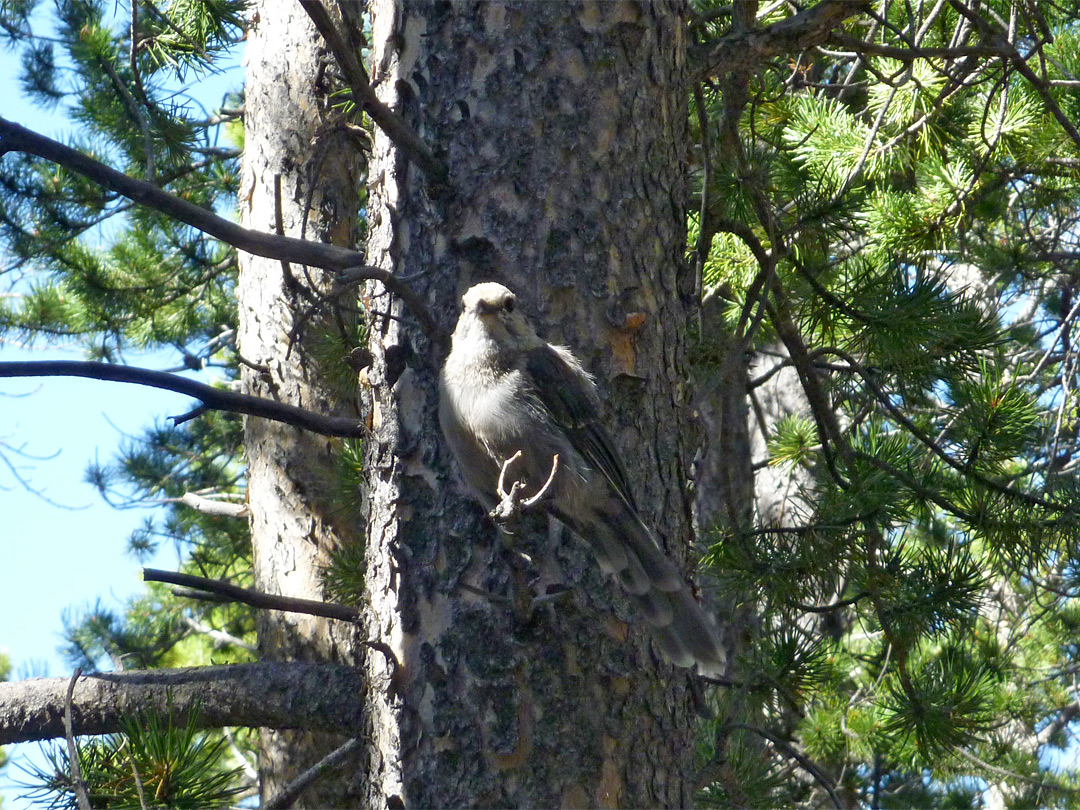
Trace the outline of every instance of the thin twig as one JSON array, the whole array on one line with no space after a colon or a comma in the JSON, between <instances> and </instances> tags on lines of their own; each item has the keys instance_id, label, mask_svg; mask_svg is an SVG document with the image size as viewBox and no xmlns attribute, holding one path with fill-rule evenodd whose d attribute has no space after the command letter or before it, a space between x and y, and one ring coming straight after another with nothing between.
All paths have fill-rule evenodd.
<instances>
[{"instance_id":1,"label":"thin twig","mask_svg":"<svg viewBox=\"0 0 1080 810\"><path fill-rule=\"evenodd\" d=\"M852 597L845 599L826 605L809 605L791 601L791 605L798 610L811 613L826 613L853 605L870 595L868 592L864 591Z\"/></svg>"},{"instance_id":2,"label":"thin twig","mask_svg":"<svg viewBox=\"0 0 1080 810\"><path fill-rule=\"evenodd\" d=\"M147 803L141 778L138 772L132 749L132 747L129 739L125 739L124 745L130 765L138 796L141 810L147 810Z\"/></svg>"},{"instance_id":3,"label":"thin twig","mask_svg":"<svg viewBox=\"0 0 1080 810\"><path fill-rule=\"evenodd\" d=\"M531 507L547 494L553 483L556 475L559 468L560 458L559 454L554 454L550 473L545 483L537 493L523 502L522 506L525 508Z\"/></svg>"},{"instance_id":4,"label":"thin twig","mask_svg":"<svg viewBox=\"0 0 1080 810\"><path fill-rule=\"evenodd\" d=\"M709 216L711 174L711 140L709 132L709 121L701 82L694 82L693 95L701 134L702 166L702 184L699 207L699 231L695 251L696 263L695 286L695 302L700 306L704 288L704 268L711 250L714 232L713 226Z\"/></svg>"},{"instance_id":5,"label":"thin twig","mask_svg":"<svg viewBox=\"0 0 1080 810\"><path fill-rule=\"evenodd\" d=\"M148 162L146 166L147 180L153 184L154 178L153 148L148 120L138 101L134 98L112 64L107 58L102 58L100 62L101 67L109 77L128 110L138 126L143 140L144 153Z\"/></svg>"},{"instance_id":6,"label":"thin twig","mask_svg":"<svg viewBox=\"0 0 1080 810\"><path fill-rule=\"evenodd\" d=\"M358 739L351 739L320 760L316 764L304 771L261 805L261 810L278 810L291 807L303 791L329 771L341 765L352 752L359 750L361 744Z\"/></svg>"},{"instance_id":7,"label":"thin twig","mask_svg":"<svg viewBox=\"0 0 1080 810\"><path fill-rule=\"evenodd\" d=\"M131 0L130 14L129 51L129 66L132 73L135 91L138 97L138 103L132 105L134 114L139 125L143 138L145 161L145 168L147 180L155 183L156 177L154 150L147 113L150 109L150 104L144 86L138 65L137 54L139 42L137 31L139 0Z\"/></svg>"},{"instance_id":8,"label":"thin twig","mask_svg":"<svg viewBox=\"0 0 1080 810\"><path fill-rule=\"evenodd\" d=\"M349 46L326 10L318 0L299 0L302 6L330 48L338 64L344 73L356 102L361 105L375 123L383 130L393 143L401 149L436 183L445 183L449 175L447 167L433 155L430 149L396 112L392 110L378 98L354 49Z\"/></svg>"},{"instance_id":9,"label":"thin twig","mask_svg":"<svg viewBox=\"0 0 1080 810\"><path fill-rule=\"evenodd\" d=\"M505 489L505 481L506 475L510 467L518 460L522 457L522 451L519 450L510 457L504 461L501 467L499 477L497 483L497 493L501 499L505 500L509 498L509 494Z\"/></svg>"},{"instance_id":10,"label":"thin twig","mask_svg":"<svg viewBox=\"0 0 1080 810\"><path fill-rule=\"evenodd\" d=\"M70 678L66 692L63 723L69 756L70 775L73 791L77 798L79 810L92 810L86 784L82 778L78 754L74 738L72 714L73 696L75 685L81 674L81 668L76 668Z\"/></svg>"},{"instance_id":11,"label":"thin twig","mask_svg":"<svg viewBox=\"0 0 1080 810\"><path fill-rule=\"evenodd\" d=\"M1047 83L1037 75L1028 64L1026 58L1018 51L1006 32L958 0L950 0L950 4L957 12L965 17L997 47L1002 56L1011 61L1015 68L1030 84L1043 101L1047 109L1074 143L1080 147L1080 132L1050 93Z\"/></svg>"},{"instance_id":12,"label":"thin twig","mask_svg":"<svg viewBox=\"0 0 1080 810\"><path fill-rule=\"evenodd\" d=\"M522 480L515 480L508 492L505 487L506 475L511 466L523 456L520 450L504 461L501 468L497 484L497 493L501 502L490 512L491 516L498 524L504 524L512 520L524 510L532 507L548 493L555 479L559 466L559 453L553 456L551 470L547 479L543 486L532 496L523 500L521 494L525 484Z\"/></svg>"},{"instance_id":13,"label":"thin twig","mask_svg":"<svg viewBox=\"0 0 1080 810\"><path fill-rule=\"evenodd\" d=\"M1020 773L995 766L985 761L963 748L957 748L956 751L964 758L981 768L1000 776L1025 782L1039 788L1074 795L1078 793L1077 789L1062 785L1045 782Z\"/></svg>"},{"instance_id":14,"label":"thin twig","mask_svg":"<svg viewBox=\"0 0 1080 810\"><path fill-rule=\"evenodd\" d=\"M253 653L258 653L258 647L254 644L221 630L216 629L190 616L182 616L181 620L188 628L201 635L205 635L220 645L228 644Z\"/></svg>"},{"instance_id":15,"label":"thin twig","mask_svg":"<svg viewBox=\"0 0 1080 810\"><path fill-rule=\"evenodd\" d=\"M739 729L755 733L771 742L778 748L801 765L828 794L837 810L843 810L844 805L840 801L831 782L818 766L801 753L785 740L764 728L741 722L724 723L723 729Z\"/></svg>"}]
</instances>

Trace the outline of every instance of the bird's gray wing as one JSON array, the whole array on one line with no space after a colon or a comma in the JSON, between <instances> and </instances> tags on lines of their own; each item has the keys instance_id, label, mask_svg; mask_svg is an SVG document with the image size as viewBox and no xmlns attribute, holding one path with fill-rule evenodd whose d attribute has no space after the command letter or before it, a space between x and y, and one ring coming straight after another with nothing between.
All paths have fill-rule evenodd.
<instances>
[{"instance_id":1,"label":"bird's gray wing","mask_svg":"<svg viewBox=\"0 0 1080 810\"><path fill-rule=\"evenodd\" d=\"M711 620L697 602L684 578L638 515L624 470L614 453L610 439L600 423L596 397L584 372L547 344L525 352L524 370L532 379L538 400L587 463L603 475L611 489L610 495L590 502L588 508L567 513L557 501L547 507L591 548L599 565L635 600L665 655L678 666L698 665L701 672L716 675L724 670L724 653Z\"/></svg>"},{"instance_id":2,"label":"bird's gray wing","mask_svg":"<svg viewBox=\"0 0 1080 810\"><path fill-rule=\"evenodd\" d=\"M553 419L587 463L602 474L622 499L636 512L636 507L626 473L613 449L611 440L600 421L595 394L590 390L591 384L580 369L572 367L552 346L545 345L526 351L524 360L525 370L536 384L536 394Z\"/></svg>"}]
</instances>

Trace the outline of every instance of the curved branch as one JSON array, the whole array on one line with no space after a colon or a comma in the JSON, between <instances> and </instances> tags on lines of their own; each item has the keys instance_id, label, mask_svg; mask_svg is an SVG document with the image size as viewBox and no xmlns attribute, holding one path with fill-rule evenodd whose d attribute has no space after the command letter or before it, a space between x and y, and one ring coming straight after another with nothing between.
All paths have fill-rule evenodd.
<instances>
[{"instance_id":1,"label":"curved branch","mask_svg":"<svg viewBox=\"0 0 1080 810\"><path fill-rule=\"evenodd\" d=\"M340 272L347 271L353 276L378 281L405 303L419 321L422 328L437 344L445 345L446 337L423 301L415 291L387 270L365 264L363 255L356 251L328 243L314 242L248 229L145 181L126 175L74 149L0 117L0 156L8 152L31 154L65 167L137 203L184 223L247 253L267 258L309 265Z\"/></svg>"},{"instance_id":2,"label":"curved branch","mask_svg":"<svg viewBox=\"0 0 1080 810\"><path fill-rule=\"evenodd\" d=\"M793 759L809 773L821 787L825 789L832 801L834 806L840 810L844 807L836 793L835 788L830 780L819 767L787 741L767 729L741 722L725 723L722 730L731 729L745 730L759 735L769 741L786 755Z\"/></svg>"},{"instance_id":3,"label":"curved branch","mask_svg":"<svg viewBox=\"0 0 1080 810\"><path fill-rule=\"evenodd\" d=\"M753 71L766 61L782 55L798 53L827 42L834 31L842 22L853 15L872 11L874 5L868 0L823 0L812 7L764 28L736 32L693 49L690 56L697 63L692 69L692 80L699 81L707 77L730 71Z\"/></svg>"},{"instance_id":4,"label":"curved branch","mask_svg":"<svg viewBox=\"0 0 1080 810\"><path fill-rule=\"evenodd\" d=\"M170 373L135 367L88 361L25 361L21 362L0 362L0 378L11 377L70 376L141 385L174 391L193 397L202 403L202 407L260 417L288 424L326 436L361 437L367 434L364 423L357 419L323 415L281 402L218 388Z\"/></svg>"},{"instance_id":5,"label":"curved branch","mask_svg":"<svg viewBox=\"0 0 1080 810\"><path fill-rule=\"evenodd\" d=\"M120 732L122 719L140 711L171 712L174 722L184 725L194 705L198 705L197 723L202 728L237 726L330 731L356 736L362 728L362 707L359 702L342 696L359 695L364 688L362 673L352 668L338 665L291 662L265 662L261 663L163 670L83 674L75 686L72 701L72 727L77 736ZM0 745L63 737L66 694L70 678L41 678L0 684Z\"/></svg>"},{"instance_id":6,"label":"curved branch","mask_svg":"<svg viewBox=\"0 0 1080 810\"><path fill-rule=\"evenodd\" d=\"M73 712L73 697L75 686L81 674L81 668L76 668L68 684L65 695L63 722L64 735L66 738L69 761L71 783L76 796L79 810L92 810L86 784L82 777L79 759L76 747L72 716Z\"/></svg>"},{"instance_id":7,"label":"curved branch","mask_svg":"<svg viewBox=\"0 0 1080 810\"><path fill-rule=\"evenodd\" d=\"M323 777L327 772L342 766L353 752L361 750L362 744L361 740L353 738L339 747L302 773L286 785L278 792L262 803L260 810L277 810L291 807L305 789Z\"/></svg>"},{"instance_id":8,"label":"curved branch","mask_svg":"<svg viewBox=\"0 0 1080 810\"><path fill-rule=\"evenodd\" d=\"M430 179L438 183L445 183L448 178L448 170L444 163L437 159L428 147L400 116L378 98L354 49L350 47L334 23L326 9L318 0L300 0L300 4L326 42L346 77L355 101L387 135L391 141L415 161Z\"/></svg>"}]
</instances>

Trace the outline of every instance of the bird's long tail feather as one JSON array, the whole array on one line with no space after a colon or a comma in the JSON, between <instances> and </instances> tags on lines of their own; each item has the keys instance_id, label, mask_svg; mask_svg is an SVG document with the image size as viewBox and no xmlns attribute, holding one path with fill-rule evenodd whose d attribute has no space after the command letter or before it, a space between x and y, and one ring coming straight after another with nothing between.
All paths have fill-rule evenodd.
<instances>
[{"instance_id":1,"label":"bird's long tail feather","mask_svg":"<svg viewBox=\"0 0 1080 810\"><path fill-rule=\"evenodd\" d=\"M614 577L635 603L650 626L653 636L664 655L676 666L689 667L696 663L701 674L717 676L724 670L725 656L714 625L692 593L689 585L659 546L654 536L639 518L624 503L618 503L594 520L586 522L560 516L589 546L602 570Z\"/></svg>"}]
</instances>

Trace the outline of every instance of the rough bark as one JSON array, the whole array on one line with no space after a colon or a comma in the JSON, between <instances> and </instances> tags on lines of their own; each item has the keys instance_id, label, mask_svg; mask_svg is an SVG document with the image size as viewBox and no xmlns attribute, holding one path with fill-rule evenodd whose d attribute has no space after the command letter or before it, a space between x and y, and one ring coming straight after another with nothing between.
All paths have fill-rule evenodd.
<instances>
[{"instance_id":1,"label":"rough bark","mask_svg":"<svg viewBox=\"0 0 1080 810\"><path fill-rule=\"evenodd\" d=\"M323 42L299 6L266 0L256 3L246 51L245 151L240 203L243 223L246 227L348 246L355 245L362 178L357 150L348 142L335 142L330 149L319 150L312 141L334 136L319 131L332 115L319 67ZM334 472L332 443L322 436L250 417L244 429L256 589L298 598L321 599L320 569L338 544L360 541L340 517L344 510L326 497ZM349 322L326 298L331 281L321 270L243 255L237 293L240 310L239 350L249 364L243 375L246 391L322 413L357 417L357 406L332 388L327 345L348 340ZM298 614L262 613L258 625L260 653L265 658L354 663L352 629L320 618ZM262 796L268 796L342 741L315 734L264 730L260 760ZM355 798L348 780L323 780L305 793L301 805L351 805ZM339 693L343 715L352 716L357 694Z\"/></svg>"},{"instance_id":2,"label":"rough bark","mask_svg":"<svg viewBox=\"0 0 1080 810\"><path fill-rule=\"evenodd\" d=\"M745 354L723 321L723 305L717 296L712 296L701 310L701 355L695 365L693 418L698 443L694 461L694 496L693 509L695 532L704 549L722 532L733 542L748 542L740 532L751 528L754 515L754 445L749 421L748 370ZM743 675L733 670L742 655L758 631L757 608L751 594L724 593L715 595L714 610L723 618L724 642L733 677L740 679Z\"/></svg>"},{"instance_id":3,"label":"rough bark","mask_svg":"<svg viewBox=\"0 0 1080 810\"><path fill-rule=\"evenodd\" d=\"M171 716L176 726L185 724L194 705L198 706L198 727L257 726L285 729L296 728L331 730L347 729L360 723L360 705L355 703L343 713L339 694L356 692L362 687L361 674L351 667L285 662L271 662L255 664L130 672L91 673L78 678L72 699L73 732L79 736L120 732L124 720L141 711ZM12 683L0 683L0 745L64 736L63 717L70 678L33 678Z\"/></svg>"},{"instance_id":4,"label":"rough bark","mask_svg":"<svg viewBox=\"0 0 1080 810\"><path fill-rule=\"evenodd\" d=\"M714 294L701 311L701 355L695 365L694 418L698 443L694 464L694 520L696 533L704 545L723 534L726 542L742 543L754 541L744 532L752 527L754 512L754 455L749 414L747 362L739 341L732 336L723 319L723 302ZM739 593L729 589L711 595L714 612L722 619L723 639L729 662L729 676L736 682L753 682L756 673L747 672L739 665L760 632L759 608L753 593ZM729 759L730 733L718 735L713 760L706 765L704 776L723 785L730 798L739 806L745 805L743 790ZM759 724L761 717L743 690L727 690L722 703L723 720ZM765 755L761 739L752 737L745 742Z\"/></svg>"},{"instance_id":5,"label":"rough bark","mask_svg":"<svg viewBox=\"0 0 1080 810\"><path fill-rule=\"evenodd\" d=\"M433 186L378 132L372 159L368 262L414 277L447 328L453 324L462 291L480 280L499 280L514 289L547 338L571 344L601 383L615 439L634 478L642 508L677 557L684 560L689 538L683 353L687 298L694 287L683 262L686 186L683 11L679 4L589 3L396 4L387 0L373 4L373 80L381 99L400 112L451 169L446 187ZM373 437L368 443L370 620L404 663L394 696L372 691L369 708L377 736L366 764L370 777L366 806L682 806L688 803L693 727L686 674L659 660L636 617L573 538L539 526L502 540L457 482L434 420L438 354L396 305L376 294L371 310L399 314L405 321L375 315L372 324ZM386 678L382 656L368 657L369 678ZM533 599L564 586L563 599Z\"/></svg>"}]
</instances>

